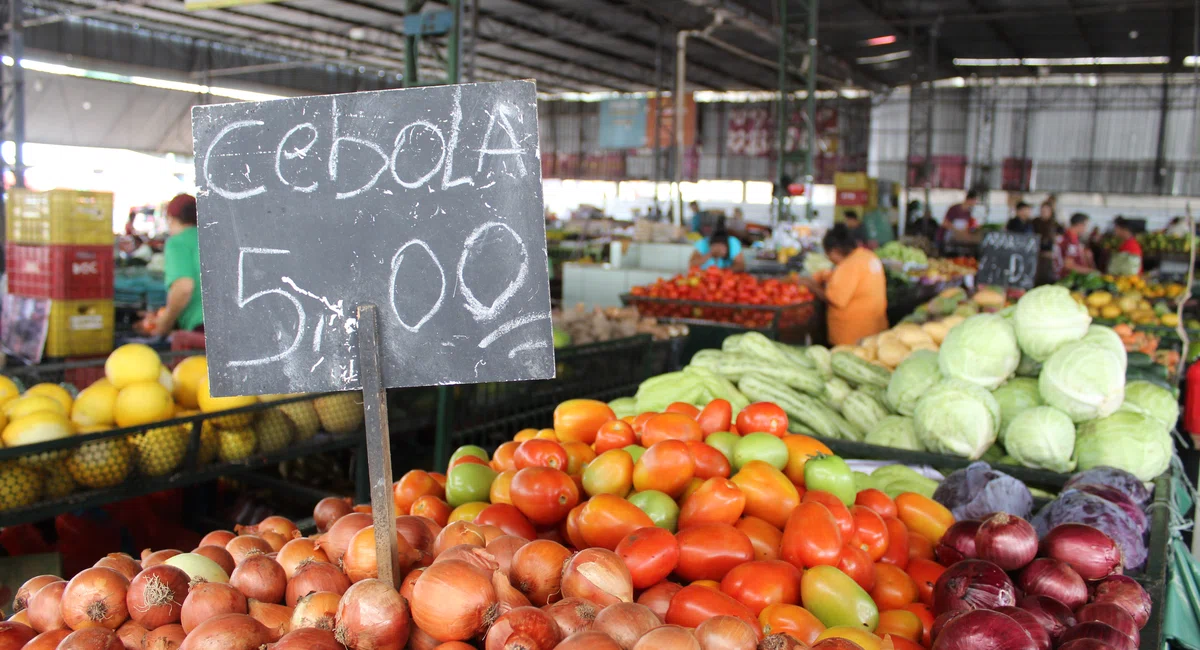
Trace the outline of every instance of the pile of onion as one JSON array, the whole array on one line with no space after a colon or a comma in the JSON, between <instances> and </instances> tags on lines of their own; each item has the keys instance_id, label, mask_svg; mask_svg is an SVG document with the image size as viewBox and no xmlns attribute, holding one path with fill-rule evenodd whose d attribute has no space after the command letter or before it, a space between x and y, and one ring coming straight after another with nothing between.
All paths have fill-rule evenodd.
<instances>
[{"instance_id":1,"label":"pile of onion","mask_svg":"<svg viewBox=\"0 0 1200 650\"><path fill-rule=\"evenodd\" d=\"M116 631L130 616L125 600L130 582L125 576L112 569L101 567L94 567L83 571L69 581L62 595L61 609L63 622L72 629L77 630L87 627L97 626Z\"/></svg>"},{"instance_id":2,"label":"pile of onion","mask_svg":"<svg viewBox=\"0 0 1200 650\"><path fill-rule=\"evenodd\" d=\"M164 564L155 566L140 572L130 583L126 600L129 613L133 621L149 630L180 621L183 603L188 593L190 579L184 571L178 568Z\"/></svg>"}]
</instances>

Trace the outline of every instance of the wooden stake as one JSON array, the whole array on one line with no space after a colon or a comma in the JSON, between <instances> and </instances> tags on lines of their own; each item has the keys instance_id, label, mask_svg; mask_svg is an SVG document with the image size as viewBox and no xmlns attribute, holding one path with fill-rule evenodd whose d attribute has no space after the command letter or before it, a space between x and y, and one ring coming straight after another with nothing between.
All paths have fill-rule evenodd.
<instances>
[{"instance_id":1,"label":"wooden stake","mask_svg":"<svg viewBox=\"0 0 1200 650\"><path fill-rule=\"evenodd\" d=\"M380 368L380 353L378 341L377 308L372 304L358 305L358 345L363 389L366 442L371 501L378 567L378 578L398 589L400 583L398 538L395 526L395 508L392 489L393 483L386 399Z\"/></svg>"}]
</instances>

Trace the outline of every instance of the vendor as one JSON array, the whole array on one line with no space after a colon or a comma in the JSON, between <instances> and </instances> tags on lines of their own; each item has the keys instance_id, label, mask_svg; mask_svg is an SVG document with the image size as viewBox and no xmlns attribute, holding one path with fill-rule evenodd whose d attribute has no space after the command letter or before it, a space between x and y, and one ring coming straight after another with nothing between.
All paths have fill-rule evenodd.
<instances>
[{"instance_id":1,"label":"vendor","mask_svg":"<svg viewBox=\"0 0 1200 650\"><path fill-rule=\"evenodd\" d=\"M1032 205L1023 201L1016 203L1014 216L1010 218L1006 225L1006 231L1021 234L1035 234L1035 224L1031 221L1032 211Z\"/></svg>"},{"instance_id":2,"label":"vendor","mask_svg":"<svg viewBox=\"0 0 1200 650\"><path fill-rule=\"evenodd\" d=\"M163 337L176 329L192 331L203 331L203 317L200 280L200 265L197 223L197 208L195 198L185 193L172 198L166 209L169 236L164 247L165 265L164 278L167 291L167 304L158 314L153 333Z\"/></svg>"},{"instance_id":3,"label":"vendor","mask_svg":"<svg viewBox=\"0 0 1200 650\"><path fill-rule=\"evenodd\" d=\"M689 267L704 269L713 266L722 269L730 269L736 272L744 271L745 265L741 243L737 237L730 235L726 229L724 217L719 217L714 231L709 237L696 241L694 245L694 250L689 260Z\"/></svg>"},{"instance_id":4,"label":"vendor","mask_svg":"<svg viewBox=\"0 0 1200 650\"><path fill-rule=\"evenodd\" d=\"M1136 275L1142 272L1142 266L1143 250L1134 233L1130 222L1122 216L1117 216L1113 222L1113 234L1116 239L1121 242L1118 248L1117 253L1109 263L1109 273L1116 275Z\"/></svg>"},{"instance_id":5,"label":"vendor","mask_svg":"<svg viewBox=\"0 0 1200 650\"><path fill-rule=\"evenodd\" d=\"M801 277L799 281L827 304L827 325L829 342L835 345L854 345L864 338L888 329L887 313L886 280L882 263L872 251L857 245L845 224L837 224L824 236L823 245L827 256L835 265L830 278L823 288L811 278Z\"/></svg>"},{"instance_id":6,"label":"vendor","mask_svg":"<svg viewBox=\"0 0 1200 650\"><path fill-rule=\"evenodd\" d=\"M973 214L973 210L979 201L978 191L971 190L966 193L964 200L960 203L953 205L946 212L942 225L943 229L950 232L974 232L978 227L978 223Z\"/></svg>"},{"instance_id":7,"label":"vendor","mask_svg":"<svg viewBox=\"0 0 1200 650\"><path fill-rule=\"evenodd\" d=\"M1069 226L1057 240L1054 252L1054 267L1060 279L1072 272L1088 273L1096 269L1090 250L1082 238L1088 227L1089 219L1088 215L1081 213L1074 213L1070 219Z\"/></svg>"}]
</instances>

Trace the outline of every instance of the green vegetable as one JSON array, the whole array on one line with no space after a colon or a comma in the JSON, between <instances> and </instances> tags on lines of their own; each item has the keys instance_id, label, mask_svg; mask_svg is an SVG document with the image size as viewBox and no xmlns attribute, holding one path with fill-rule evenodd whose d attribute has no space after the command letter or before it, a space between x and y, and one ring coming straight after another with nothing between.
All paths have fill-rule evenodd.
<instances>
[{"instance_id":1,"label":"green vegetable","mask_svg":"<svg viewBox=\"0 0 1200 650\"><path fill-rule=\"evenodd\" d=\"M891 373L886 369L868 362L845 350L836 352L831 355L831 364L834 374L855 386L862 384L871 384L886 388L890 380Z\"/></svg>"},{"instance_id":2,"label":"green vegetable","mask_svg":"<svg viewBox=\"0 0 1200 650\"><path fill-rule=\"evenodd\" d=\"M1016 370L1016 375L1022 377L1037 378L1040 373L1042 364L1026 354L1022 353L1020 362Z\"/></svg>"},{"instance_id":3,"label":"green vegetable","mask_svg":"<svg viewBox=\"0 0 1200 650\"><path fill-rule=\"evenodd\" d=\"M875 400L891 413L886 396L886 388L877 386L872 384L862 384L855 389L871 397Z\"/></svg>"},{"instance_id":4,"label":"green vegetable","mask_svg":"<svg viewBox=\"0 0 1200 650\"><path fill-rule=\"evenodd\" d=\"M1063 345L1081 340L1087 333L1091 319L1085 307L1074 300L1065 287L1048 285L1036 288L1025 294L1018 302L1014 317L1016 336L1022 350L1036 361L1045 362Z\"/></svg>"},{"instance_id":5,"label":"green vegetable","mask_svg":"<svg viewBox=\"0 0 1200 650\"><path fill-rule=\"evenodd\" d=\"M998 435L999 440L1003 442L1008 424L1019 414L1029 409L1043 404L1039 391L1037 380L1032 378L1018 377L1009 380L991 393L1001 408L1001 423Z\"/></svg>"},{"instance_id":6,"label":"green vegetable","mask_svg":"<svg viewBox=\"0 0 1200 650\"><path fill-rule=\"evenodd\" d=\"M738 353L726 353L720 361L718 372L725 377L735 381L751 373L767 376L791 388L816 396L822 396L825 390L824 383L818 371L811 368L804 368L779 358L773 361Z\"/></svg>"},{"instance_id":7,"label":"green vegetable","mask_svg":"<svg viewBox=\"0 0 1200 650\"><path fill-rule=\"evenodd\" d=\"M486 462L490 460L488 452L481 447L474 445L464 445L456 449L452 454L449 460L450 464L462 457L467 455L474 456Z\"/></svg>"},{"instance_id":8,"label":"green vegetable","mask_svg":"<svg viewBox=\"0 0 1200 650\"><path fill-rule=\"evenodd\" d=\"M1039 391L1044 402L1063 411L1077 423L1110 415L1119 408L1124 398L1125 371L1119 359L1107 349L1090 343L1078 342L1065 344L1045 362L1039 380Z\"/></svg>"},{"instance_id":9,"label":"green vegetable","mask_svg":"<svg viewBox=\"0 0 1200 650\"><path fill-rule=\"evenodd\" d=\"M623 397L610 401L608 404L613 411L617 418L623 418L629 416L635 416L639 414L637 408L636 399L632 397Z\"/></svg>"},{"instance_id":10,"label":"green vegetable","mask_svg":"<svg viewBox=\"0 0 1200 650\"><path fill-rule=\"evenodd\" d=\"M893 415L882 419L873 429L867 431L863 441L867 443L894 448L921 451L925 450L916 433L913 418L899 415Z\"/></svg>"},{"instance_id":11,"label":"green vegetable","mask_svg":"<svg viewBox=\"0 0 1200 650\"><path fill-rule=\"evenodd\" d=\"M845 626L873 632L879 621L878 607L867 592L845 573L833 566L819 565L804 571L801 581L801 600L809 611L827 628Z\"/></svg>"},{"instance_id":12,"label":"green vegetable","mask_svg":"<svg viewBox=\"0 0 1200 650\"><path fill-rule=\"evenodd\" d=\"M703 381L696 375L679 371L651 377L640 384L635 396L637 413L662 412L669 405L674 402L698 403L703 402L706 391Z\"/></svg>"},{"instance_id":13,"label":"green vegetable","mask_svg":"<svg viewBox=\"0 0 1200 650\"><path fill-rule=\"evenodd\" d=\"M1138 367L1150 367L1155 365L1154 359L1150 355L1140 352L1128 352L1126 356L1127 358L1127 364L1129 368Z\"/></svg>"},{"instance_id":14,"label":"green vegetable","mask_svg":"<svg viewBox=\"0 0 1200 650\"><path fill-rule=\"evenodd\" d=\"M924 447L930 451L977 459L995 442L1000 424L1000 408L991 393L975 384L947 378L936 385L918 401L914 413L914 422L918 437Z\"/></svg>"},{"instance_id":15,"label":"green vegetable","mask_svg":"<svg viewBox=\"0 0 1200 650\"><path fill-rule=\"evenodd\" d=\"M898 365L889 382L886 394L888 404L897 412L904 415L912 415L918 398L943 379L939 368L938 353L927 350L917 350Z\"/></svg>"},{"instance_id":16,"label":"green vegetable","mask_svg":"<svg viewBox=\"0 0 1200 650\"><path fill-rule=\"evenodd\" d=\"M781 470L788 464L788 448L780 438L766 432L753 432L739 438L733 446L732 467L734 472L738 471L749 462L757 460L765 462L776 469Z\"/></svg>"},{"instance_id":17,"label":"green vegetable","mask_svg":"<svg viewBox=\"0 0 1200 650\"><path fill-rule=\"evenodd\" d=\"M738 389L753 401L761 401L772 402L781 407L788 415L790 419L796 419L814 431L819 436L855 440L860 440L863 433L819 400L781 385L770 377L760 373L749 373L738 382Z\"/></svg>"},{"instance_id":18,"label":"green vegetable","mask_svg":"<svg viewBox=\"0 0 1200 650\"><path fill-rule=\"evenodd\" d=\"M1039 406L1023 411L1010 422L1004 440L1004 449L1021 466L1042 468L1061 473L1071 473L1075 468L1076 463L1074 458L1076 429L1069 416L1053 407Z\"/></svg>"},{"instance_id":19,"label":"green vegetable","mask_svg":"<svg viewBox=\"0 0 1200 650\"><path fill-rule=\"evenodd\" d=\"M833 377L825 382L826 403L836 410L840 411L845 399L854 389L845 381L838 377Z\"/></svg>"},{"instance_id":20,"label":"green vegetable","mask_svg":"<svg viewBox=\"0 0 1200 650\"><path fill-rule=\"evenodd\" d=\"M719 365L724 353L719 350L709 349L705 349L697 352L693 356L688 367L701 367L719 373Z\"/></svg>"},{"instance_id":21,"label":"green vegetable","mask_svg":"<svg viewBox=\"0 0 1200 650\"><path fill-rule=\"evenodd\" d=\"M792 434L800 434L812 436L817 435L816 432L803 423L789 417L788 426L788 432Z\"/></svg>"},{"instance_id":22,"label":"green vegetable","mask_svg":"<svg viewBox=\"0 0 1200 650\"><path fill-rule=\"evenodd\" d=\"M902 464L893 464L880 467L870 475L875 488L884 492L893 498L904 492L914 492L931 498L938 486L938 482L928 478Z\"/></svg>"},{"instance_id":23,"label":"green vegetable","mask_svg":"<svg viewBox=\"0 0 1200 650\"><path fill-rule=\"evenodd\" d=\"M725 352L738 352L744 334L731 334L725 338L722 342L721 350Z\"/></svg>"},{"instance_id":24,"label":"green vegetable","mask_svg":"<svg viewBox=\"0 0 1200 650\"><path fill-rule=\"evenodd\" d=\"M1094 344L1109 350L1121 360L1125 366L1133 364L1119 335L1109 327L1093 324L1088 327L1086 334L1081 341ZM1144 355L1152 364L1153 360L1148 355Z\"/></svg>"},{"instance_id":25,"label":"green vegetable","mask_svg":"<svg viewBox=\"0 0 1200 650\"><path fill-rule=\"evenodd\" d=\"M994 314L980 314L969 318L949 331L942 343L938 353L939 368L943 377L966 381L989 390L995 389L1014 373L1020 361L1020 351L1011 325L1003 318Z\"/></svg>"},{"instance_id":26,"label":"green vegetable","mask_svg":"<svg viewBox=\"0 0 1200 650\"><path fill-rule=\"evenodd\" d=\"M869 489L877 489L870 475L859 471L854 471L853 474L856 491L860 492Z\"/></svg>"},{"instance_id":27,"label":"green vegetable","mask_svg":"<svg viewBox=\"0 0 1200 650\"><path fill-rule=\"evenodd\" d=\"M1142 380L1126 383L1124 401L1119 410L1129 410L1152 417L1169 429L1174 428L1179 418L1179 404L1172 392L1153 383Z\"/></svg>"},{"instance_id":28,"label":"green vegetable","mask_svg":"<svg viewBox=\"0 0 1200 650\"><path fill-rule=\"evenodd\" d=\"M1079 471L1105 466L1123 469L1133 474L1143 481L1150 481L1167 469L1170 464L1174 449L1170 433L1163 425L1152 417L1127 411L1118 411L1112 415L1087 422L1079 427L1076 441L1075 454Z\"/></svg>"},{"instance_id":29,"label":"green vegetable","mask_svg":"<svg viewBox=\"0 0 1200 650\"><path fill-rule=\"evenodd\" d=\"M806 490L818 490L828 492L839 498L847 507L854 503L857 492L853 475L851 470L847 464L841 457L834 455L820 455L810 459L804 464L804 474L805 486Z\"/></svg>"},{"instance_id":30,"label":"green vegetable","mask_svg":"<svg viewBox=\"0 0 1200 650\"><path fill-rule=\"evenodd\" d=\"M861 390L855 390L844 400L841 412L844 418L861 431L868 432L875 428L878 423L889 415L888 410L877 400Z\"/></svg>"},{"instance_id":31,"label":"green vegetable","mask_svg":"<svg viewBox=\"0 0 1200 650\"><path fill-rule=\"evenodd\" d=\"M823 346L817 345L812 345L804 349L805 353L809 358L813 360L813 364L820 372L823 378L828 381L833 376L831 355L829 350Z\"/></svg>"},{"instance_id":32,"label":"green vegetable","mask_svg":"<svg viewBox=\"0 0 1200 650\"><path fill-rule=\"evenodd\" d=\"M739 391L733 383L718 373L709 369L701 367L688 366L683 369L685 373L699 378L703 385L705 393L701 402L701 406L715 399L723 399L729 402L735 415L750 404L749 400Z\"/></svg>"},{"instance_id":33,"label":"green vegetable","mask_svg":"<svg viewBox=\"0 0 1200 650\"><path fill-rule=\"evenodd\" d=\"M489 499L490 487L497 473L488 466L475 463L464 463L453 467L448 471L445 489L447 503L452 507L457 507L465 503L485 501Z\"/></svg>"}]
</instances>

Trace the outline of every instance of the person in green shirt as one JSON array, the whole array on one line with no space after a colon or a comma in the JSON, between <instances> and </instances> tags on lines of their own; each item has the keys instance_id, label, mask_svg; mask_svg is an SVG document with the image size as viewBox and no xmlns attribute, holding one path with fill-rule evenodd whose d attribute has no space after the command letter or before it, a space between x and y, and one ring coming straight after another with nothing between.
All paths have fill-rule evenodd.
<instances>
[{"instance_id":1,"label":"person in green shirt","mask_svg":"<svg viewBox=\"0 0 1200 650\"><path fill-rule=\"evenodd\" d=\"M191 331L201 330L203 325L196 201L192 195L180 194L172 199L167 208L167 220L169 236L164 246L165 264L165 275L164 280L167 290L167 305L158 313L154 335L164 336L176 329Z\"/></svg>"}]
</instances>

